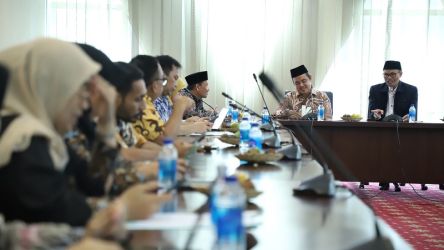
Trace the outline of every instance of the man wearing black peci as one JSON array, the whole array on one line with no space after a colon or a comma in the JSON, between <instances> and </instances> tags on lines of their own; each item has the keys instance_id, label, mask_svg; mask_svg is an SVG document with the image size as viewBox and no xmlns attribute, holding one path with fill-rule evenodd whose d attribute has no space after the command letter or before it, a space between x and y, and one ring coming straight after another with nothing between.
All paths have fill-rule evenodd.
<instances>
[{"instance_id":1,"label":"man wearing black peci","mask_svg":"<svg viewBox=\"0 0 444 250\"><path fill-rule=\"evenodd\" d=\"M401 63L398 61L386 61L383 68L384 83L374 85L370 88L368 112L368 120L374 120L378 121L391 115L395 115L402 117L402 121L407 122L408 118L409 109L411 105L414 105L417 111L418 92L416 87L401 81L400 80L402 73ZM380 183L381 190L388 190L390 183ZM394 183L396 192L402 191L397 183ZM363 183L359 186L363 189ZM426 188L424 184L422 189Z\"/></svg>"},{"instance_id":2,"label":"man wearing black peci","mask_svg":"<svg viewBox=\"0 0 444 250\"><path fill-rule=\"evenodd\" d=\"M408 121L408 115L410 106L413 104L417 110L418 91L416 87L401 81L400 80L402 73L401 63L398 61L386 61L383 69L384 83L373 85L370 89L369 97L368 116L368 120L380 120L387 116L394 114L400 116L404 122Z\"/></svg>"},{"instance_id":3,"label":"man wearing black peci","mask_svg":"<svg viewBox=\"0 0 444 250\"><path fill-rule=\"evenodd\" d=\"M204 109L203 104L205 103L202 98L207 98L209 92L208 75L207 71L203 71L201 72L194 73L185 77L188 85L187 87L179 91L179 95L186 96L190 98L194 101L194 108L186 111L183 118L185 119L193 116L204 117L208 117L210 121L218 115L215 110L208 111Z\"/></svg>"}]
</instances>

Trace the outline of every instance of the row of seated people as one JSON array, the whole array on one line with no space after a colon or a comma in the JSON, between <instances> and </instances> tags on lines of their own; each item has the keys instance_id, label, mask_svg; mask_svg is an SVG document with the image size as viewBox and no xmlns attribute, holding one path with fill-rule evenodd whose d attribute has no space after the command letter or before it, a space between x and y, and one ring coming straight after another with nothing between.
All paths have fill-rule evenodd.
<instances>
[{"instance_id":1,"label":"row of seated people","mask_svg":"<svg viewBox=\"0 0 444 250\"><path fill-rule=\"evenodd\" d=\"M215 115L203 109L202 102L209 90L206 72L199 72L186 77L188 84L185 90L176 90L180 64L169 56L154 57L140 54L128 63L111 61L102 51L85 44L75 44L53 39L38 39L0 52L2 102L0 130L0 242L0 249L70 247L74 249L120 249L118 242L125 239L124 221L147 218L157 210L161 204L171 199L171 194L157 194L158 185L156 181L158 169L157 157L165 137L174 138L180 157L184 156L191 145L178 139L176 135L207 131L211 126L207 116ZM179 159L177 171L180 176L186 172L187 167L183 159ZM75 227L85 227L84 233L79 234ZM30 229L35 235L29 238Z\"/></svg>"}]
</instances>

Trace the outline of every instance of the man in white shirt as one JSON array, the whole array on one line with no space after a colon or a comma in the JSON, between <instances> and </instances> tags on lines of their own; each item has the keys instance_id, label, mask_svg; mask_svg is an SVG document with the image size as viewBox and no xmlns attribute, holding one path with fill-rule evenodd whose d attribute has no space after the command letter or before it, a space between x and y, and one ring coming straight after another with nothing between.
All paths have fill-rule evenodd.
<instances>
[{"instance_id":1,"label":"man in white shirt","mask_svg":"<svg viewBox=\"0 0 444 250\"><path fill-rule=\"evenodd\" d=\"M417 88L416 87L401 81L402 71L401 65L399 61L386 61L383 70L383 74L385 82L380 84L374 85L370 88L369 100L368 117L369 120L380 120L387 116L394 114L401 117L404 122L408 121L408 115L410 106L413 104L418 112L417 102L418 96Z\"/></svg>"}]
</instances>

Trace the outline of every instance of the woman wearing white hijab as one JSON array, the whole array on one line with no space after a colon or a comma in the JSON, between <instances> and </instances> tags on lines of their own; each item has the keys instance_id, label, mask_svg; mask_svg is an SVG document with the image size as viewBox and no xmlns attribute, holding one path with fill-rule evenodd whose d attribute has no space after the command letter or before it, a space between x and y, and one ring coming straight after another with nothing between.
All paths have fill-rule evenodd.
<instances>
[{"instance_id":1,"label":"woman wearing white hijab","mask_svg":"<svg viewBox=\"0 0 444 250\"><path fill-rule=\"evenodd\" d=\"M1 114L2 125L0 132L0 209L6 220L21 220L27 222L39 222L43 221L62 222L76 226L85 224L91 215L91 210L84 196L69 188L64 171L69 158L62 136L74 127L79 117L93 99L94 89L102 79L97 73L100 69L99 65L93 61L76 46L72 44L53 39L41 39L14 47L0 53L0 63L5 65L10 71L10 77ZM159 196L150 194L146 191L156 189L155 185L151 183L130 189L119 198L124 205L128 218L133 219L146 217L155 210L157 205L171 197L169 195Z\"/></svg>"}]
</instances>

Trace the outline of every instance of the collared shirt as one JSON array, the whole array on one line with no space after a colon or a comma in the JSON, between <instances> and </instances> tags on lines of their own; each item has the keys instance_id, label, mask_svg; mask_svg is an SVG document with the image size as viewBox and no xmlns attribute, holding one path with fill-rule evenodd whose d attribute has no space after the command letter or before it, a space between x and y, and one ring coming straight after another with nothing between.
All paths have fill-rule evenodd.
<instances>
[{"instance_id":1,"label":"collared shirt","mask_svg":"<svg viewBox=\"0 0 444 250\"><path fill-rule=\"evenodd\" d=\"M394 106L395 96L397 88L388 87L388 100L386 109L386 113L385 116L386 116L390 115L394 113Z\"/></svg>"},{"instance_id":2,"label":"collared shirt","mask_svg":"<svg viewBox=\"0 0 444 250\"><path fill-rule=\"evenodd\" d=\"M154 105L162 120L165 124L167 122L172 113L173 108L173 104L169 96L161 96L154 101Z\"/></svg>"},{"instance_id":3,"label":"collared shirt","mask_svg":"<svg viewBox=\"0 0 444 250\"><path fill-rule=\"evenodd\" d=\"M147 107L143 112L141 118L133 123L133 127L138 134L143 136L146 140L150 141L154 141L160 136L164 133L164 123L156 109L150 97L146 97L145 99Z\"/></svg>"},{"instance_id":4,"label":"collared shirt","mask_svg":"<svg viewBox=\"0 0 444 250\"><path fill-rule=\"evenodd\" d=\"M124 121L119 119L117 122L117 135L118 133L117 139L118 143L123 147L127 148L128 147L139 146L146 142L144 138L138 135L134 130L131 123L127 122Z\"/></svg>"},{"instance_id":5,"label":"collared shirt","mask_svg":"<svg viewBox=\"0 0 444 250\"><path fill-rule=\"evenodd\" d=\"M295 119L299 119L303 116L302 112L303 106L307 108L311 108L311 113L317 113L319 104L323 103L324 108L325 112L325 120L331 120L332 116L331 103L327 95L323 92L317 90L313 90L311 94L307 98L295 91L286 94L285 98L279 106L275 113L275 115L282 118Z\"/></svg>"},{"instance_id":6,"label":"collared shirt","mask_svg":"<svg viewBox=\"0 0 444 250\"><path fill-rule=\"evenodd\" d=\"M186 119L193 116L204 117L209 117L211 121L213 117L218 115L213 111L209 111L205 110L203 106L203 102L202 98L199 98L193 95L190 90L186 89L181 89L178 94L184 96L191 98L194 101L195 105L193 109L186 111L183 117L185 119Z\"/></svg>"}]
</instances>

